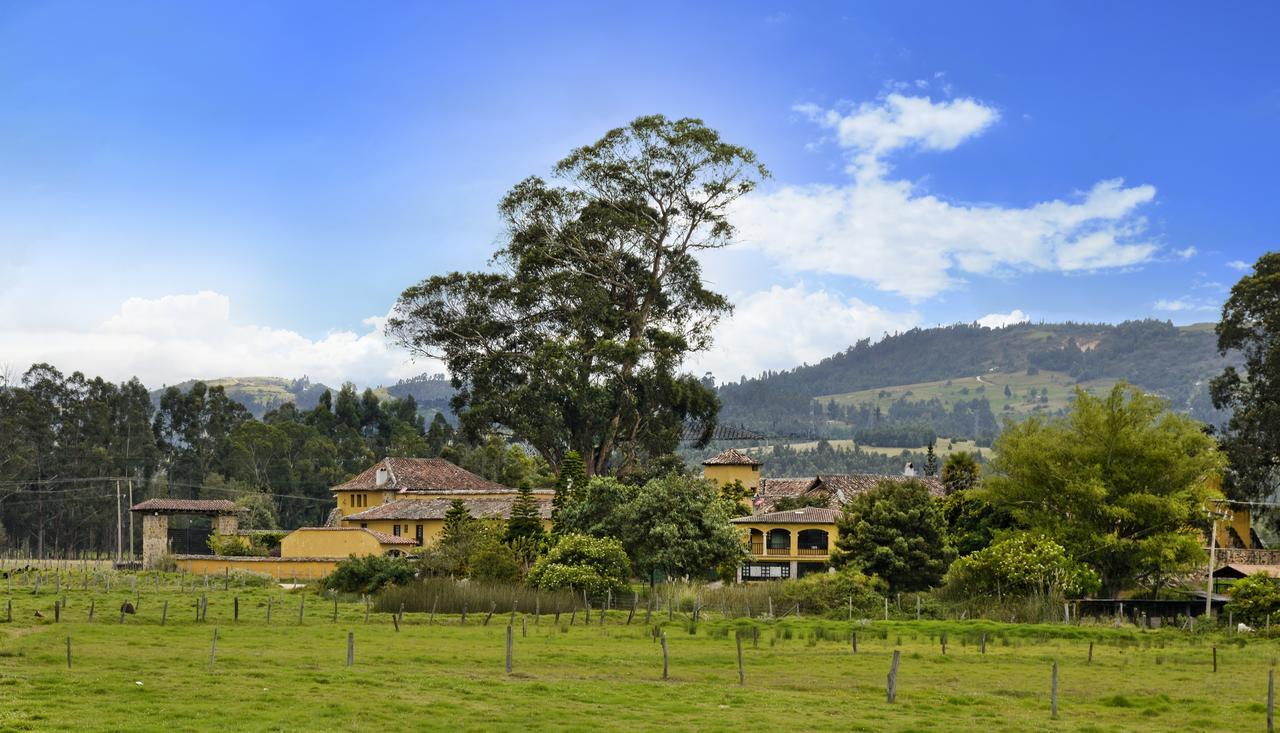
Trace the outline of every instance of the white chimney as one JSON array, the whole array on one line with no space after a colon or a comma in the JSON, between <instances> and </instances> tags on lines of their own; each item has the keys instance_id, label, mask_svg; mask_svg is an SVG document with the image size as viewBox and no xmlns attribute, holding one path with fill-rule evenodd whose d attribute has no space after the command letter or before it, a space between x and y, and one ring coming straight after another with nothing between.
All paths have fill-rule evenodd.
<instances>
[{"instance_id":1,"label":"white chimney","mask_svg":"<svg viewBox=\"0 0 1280 733\"><path fill-rule=\"evenodd\" d=\"M904 466L903 475L912 477L916 475L916 472L914 468L913 463L909 462Z\"/></svg>"},{"instance_id":2,"label":"white chimney","mask_svg":"<svg viewBox=\"0 0 1280 733\"><path fill-rule=\"evenodd\" d=\"M375 484L377 487L381 487L386 484L389 478L389 469L384 466L378 468L375 475Z\"/></svg>"}]
</instances>

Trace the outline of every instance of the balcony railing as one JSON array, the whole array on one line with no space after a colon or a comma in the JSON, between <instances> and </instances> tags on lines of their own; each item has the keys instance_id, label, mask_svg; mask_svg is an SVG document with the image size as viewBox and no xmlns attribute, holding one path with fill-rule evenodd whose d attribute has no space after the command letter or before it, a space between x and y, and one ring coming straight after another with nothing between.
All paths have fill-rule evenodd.
<instances>
[{"instance_id":1,"label":"balcony railing","mask_svg":"<svg viewBox=\"0 0 1280 733\"><path fill-rule=\"evenodd\" d=\"M749 554L759 555L763 554L763 542L750 542L748 548Z\"/></svg>"},{"instance_id":2,"label":"balcony railing","mask_svg":"<svg viewBox=\"0 0 1280 733\"><path fill-rule=\"evenodd\" d=\"M825 548L799 548L796 553L800 556L825 556L829 555L829 550Z\"/></svg>"}]
</instances>

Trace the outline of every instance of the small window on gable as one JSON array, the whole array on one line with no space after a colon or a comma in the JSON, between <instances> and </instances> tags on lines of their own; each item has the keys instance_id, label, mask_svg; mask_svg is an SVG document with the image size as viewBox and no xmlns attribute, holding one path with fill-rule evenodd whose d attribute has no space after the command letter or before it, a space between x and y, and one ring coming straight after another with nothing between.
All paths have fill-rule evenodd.
<instances>
[{"instance_id":1,"label":"small window on gable","mask_svg":"<svg viewBox=\"0 0 1280 733\"><path fill-rule=\"evenodd\" d=\"M396 523L393 527L393 535L398 537L401 533L401 526Z\"/></svg>"}]
</instances>

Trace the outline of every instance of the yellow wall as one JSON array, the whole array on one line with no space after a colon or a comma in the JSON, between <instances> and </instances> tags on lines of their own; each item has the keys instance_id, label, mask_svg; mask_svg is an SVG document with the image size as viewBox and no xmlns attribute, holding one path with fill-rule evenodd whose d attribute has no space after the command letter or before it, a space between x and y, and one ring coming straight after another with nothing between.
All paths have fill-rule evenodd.
<instances>
[{"instance_id":1,"label":"yellow wall","mask_svg":"<svg viewBox=\"0 0 1280 733\"><path fill-rule=\"evenodd\" d=\"M359 527L366 524L368 529L395 536L395 526L400 525L400 536L410 539L416 539L416 529L419 524L423 526L423 546L430 545L437 541L442 533L444 523L442 519L411 520L371 520L364 522L352 519L343 519L343 527ZM544 529L548 531L552 528L551 520L543 520Z\"/></svg>"},{"instance_id":2,"label":"yellow wall","mask_svg":"<svg viewBox=\"0 0 1280 733\"><path fill-rule=\"evenodd\" d=\"M336 568L336 560L241 557L197 556L177 556L176 560L179 570L195 575L221 575L229 570L233 572L242 571L267 574L283 581L307 581L325 577Z\"/></svg>"},{"instance_id":3,"label":"yellow wall","mask_svg":"<svg viewBox=\"0 0 1280 733\"><path fill-rule=\"evenodd\" d=\"M1232 547L1232 539L1228 530L1234 528L1244 543L1245 548L1251 548L1250 519L1250 514L1248 510L1233 510L1230 519L1217 521L1217 547L1222 548Z\"/></svg>"},{"instance_id":4,"label":"yellow wall","mask_svg":"<svg viewBox=\"0 0 1280 733\"><path fill-rule=\"evenodd\" d=\"M316 528L299 528L282 539L281 546L281 556L285 558L345 558L350 556L383 555L383 548L376 538L366 532Z\"/></svg>"},{"instance_id":5,"label":"yellow wall","mask_svg":"<svg viewBox=\"0 0 1280 733\"><path fill-rule=\"evenodd\" d=\"M361 490L359 491L340 491L334 492L337 505L343 516L363 511L378 506L395 499L395 492L390 490L386 491ZM359 505L357 497L364 496L364 503Z\"/></svg>"},{"instance_id":6,"label":"yellow wall","mask_svg":"<svg viewBox=\"0 0 1280 733\"><path fill-rule=\"evenodd\" d=\"M704 477L713 481L718 485L730 483L736 479L740 481L753 495L759 491L760 466L740 465L707 465L702 468Z\"/></svg>"}]
</instances>

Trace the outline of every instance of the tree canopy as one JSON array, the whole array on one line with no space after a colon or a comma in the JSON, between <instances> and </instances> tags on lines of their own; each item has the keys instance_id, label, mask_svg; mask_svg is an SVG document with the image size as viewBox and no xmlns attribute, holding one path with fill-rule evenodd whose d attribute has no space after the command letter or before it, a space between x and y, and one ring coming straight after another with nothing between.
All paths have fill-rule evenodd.
<instances>
[{"instance_id":1,"label":"tree canopy","mask_svg":"<svg viewBox=\"0 0 1280 733\"><path fill-rule=\"evenodd\" d=\"M688 354L709 348L712 328L731 307L724 297L704 287L697 252L729 245L734 231L727 215L732 202L751 191L767 172L749 149L727 143L698 119L669 120L657 115L641 117L570 153L555 166L555 184L533 176L516 185L500 203L507 241L492 258L497 271L446 274L431 277L404 290L388 323L388 333L412 352L443 359L458 390L452 402L464 429L474 435L501 426L532 447L555 468L570 448L584 457L587 474L630 472L647 457L670 453L687 418L701 422L709 440L719 406L713 391L679 369Z\"/></svg>"},{"instance_id":2,"label":"tree canopy","mask_svg":"<svg viewBox=\"0 0 1280 733\"><path fill-rule=\"evenodd\" d=\"M884 480L869 491L856 495L845 505L843 514L836 520L839 536L831 560L836 567L852 566L867 574L879 577L894 591L914 591L928 589L940 581L956 553L946 541L945 526L941 511L923 482L916 480L901 481Z\"/></svg>"},{"instance_id":3,"label":"tree canopy","mask_svg":"<svg viewBox=\"0 0 1280 733\"><path fill-rule=\"evenodd\" d=\"M1280 336L1280 253L1269 252L1258 259L1251 273L1241 278L1232 288L1216 328L1219 352L1240 351L1244 358L1244 373L1230 365L1211 382L1211 394L1215 408L1232 410L1221 438L1221 445L1231 460L1225 488L1236 499L1259 499L1271 494L1280 484L1277 468L1280 464L1275 448L1280 442L1280 355L1275 346Z\"/></svg>"},{"instance_id":4,"label":"tree canopy","mask_svg":"<svg viewBox=\"0 0 1280 733\"><path fill-rule=\"evenodd\" d=\"M998 441L985 486L992 503L1011 512L1020 525L1059 543L1073 559L1087 563L1100 575L1104 592L1111 593L1140 583L1154 591L1203 555L1193 529L1203 524L1202 511L1224 463L1215 443L1195 420L1169 411L1161 399L1120 383L1102 397L1077 389L1073 409L1064 417L1028 420L1010 425Z\"/></svg>"}]
</instances>

